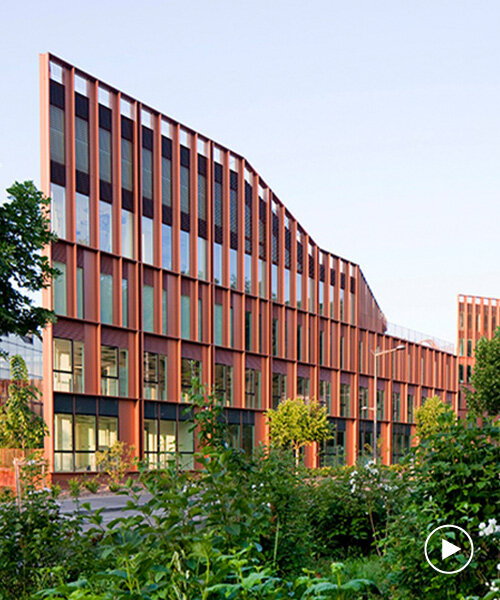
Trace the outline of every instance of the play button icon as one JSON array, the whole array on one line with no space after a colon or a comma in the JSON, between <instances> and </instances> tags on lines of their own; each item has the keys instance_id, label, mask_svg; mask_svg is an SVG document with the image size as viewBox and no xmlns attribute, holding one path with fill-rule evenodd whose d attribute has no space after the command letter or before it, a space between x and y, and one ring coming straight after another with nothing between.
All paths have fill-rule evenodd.
<instances>
[{"instance_id":1,"label":"play button icon","mask_svg":"<svg viewBox=\"0 0 500 600\"><path fill-rule=\"evenodd\" d=\"M435 570L444 574L454 574L459 572L466 568L470 563L473 557L474 548L472 540L469 534L461 527L454 525L443 525L434 529L427 537L424 548L425 557L430 566Z\"/></svg>"},{"instance_id":2,"label":"play button icon","mask_svg":"<svg viewBox=\"0 0 500 600\"><path fill-rule=\"evenodd\" d=\"M442 558L443 560L461 550L462 549L454 544L453 544L444 539L442 541Z\"/></svg>"}]
</instances>

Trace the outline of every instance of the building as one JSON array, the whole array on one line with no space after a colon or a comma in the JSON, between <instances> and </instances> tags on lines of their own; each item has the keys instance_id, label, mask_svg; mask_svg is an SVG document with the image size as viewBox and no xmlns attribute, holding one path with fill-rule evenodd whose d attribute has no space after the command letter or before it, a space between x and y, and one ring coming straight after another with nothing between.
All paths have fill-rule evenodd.
<instances>
[{"instance_id":1,"label":"building","mask_svg":"<svg viewBox=\"0 0 500 600\"><path fill-rule=\"evenodd\" d=\"M500 325L500 299L490 298L480 296L458 295L458 337L457 341L458 357L459 407L459 414L462 418L466 413L466 395L465 391L469 384L475 362L474 352L477 342L482 338L492 339L496 330Z\"/></svg>"},{"instance_id":2,"label":"building","mask_svg":"<svg viewBox=\"0 0 500 600\"><path fill-rule=\"evenodd\" d=\"M54 307L59 320L46 330L44 340L45 417L51 433L47 441L47 456L56 475L95 468L95 450L109 445L118 437L135 447L138 455L153 465L161 464L172 450L180 451L184 465L192 466L194 446L185 399L194 373L223 397L234 444L248 450L268 435L264 411L290 396L316 397L325 404L337 431L328 447L307 449L305 459L309 466L343 460L352 463L373 439L374 365L373 349L390 350L404 342L405 350L381 356L378 365L377 402L383 461L397 460L409 443L415 410L428 397L437 393L457 410L456 356L451 351L388 334L386 321L359 266L319 247L244 158L51 55L41 55L41 158L43 191L52 197L52 224L60 239L47 252L62 274L44 297L44 305Z\"/></svg>"}]
</instances>

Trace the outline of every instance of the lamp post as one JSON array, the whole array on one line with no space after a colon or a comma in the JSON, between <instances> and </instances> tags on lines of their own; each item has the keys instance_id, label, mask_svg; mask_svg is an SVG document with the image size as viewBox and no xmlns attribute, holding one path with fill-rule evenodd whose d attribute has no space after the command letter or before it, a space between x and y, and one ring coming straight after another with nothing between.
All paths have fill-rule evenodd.
<instances>
[{"instance_id":1,"label":"lamp post","mask_svg":"<svg viewBox=\"0 0 500 600\"><path fill-rule=\"evenodd\" d=\"M403 343L391 349L382 351L372 350L372 353L374 357L374 414L373 423L374 421L373 443L373 460L376 465L377 462L377 448L378 404L378 391L377 387L378 365L378 357L405 349L406 347Z\"/></svg>"}]
</instances>

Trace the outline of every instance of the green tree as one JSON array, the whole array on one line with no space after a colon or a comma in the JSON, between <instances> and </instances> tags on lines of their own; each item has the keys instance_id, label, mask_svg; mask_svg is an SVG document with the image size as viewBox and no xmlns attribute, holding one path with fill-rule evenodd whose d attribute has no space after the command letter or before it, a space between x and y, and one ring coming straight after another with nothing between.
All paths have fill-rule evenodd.
<instances>
[{"instance_id":1,"label":"green tree","mask_svg":"<svg viewBox=\"0 0 500 600\"><path fill-rule=\"evenodd\" d=\"M425 404L418 409L415 414L416 424L416 432L417 436L420 440L424 440L437 433L450 430L453 426L456 418L454 412L447 404L443 402L439 396L434 396L426 400Z\"/></svg>"},{"instance_id":2,"label":"green tree","mask_svg":"<svg viewBox=\"0 0 500 600\"><path fill-rule=\"evenodd\" d=\"M331 427L328 422L326 408L322 406L315 400L308 402L301 398L284 400L276 410L270 409L267 412L269 423L271 442L279 447L292 447L297 465L299 461L299 453L301 448L314 442L322 442L332 437Z\"/></svg>"},{"instance_id":3,"label":"green tree","mask_svg":"<svg viewBox=\"0 0 500 600\"><path fill-rule=\"evenodd\" d=\"M481 415L486 413L493 417L500 414L500 326L496 331L492 339L483 338L478 341L475 351L475 365L471 379L472 389L467 394L467 401L469 409L476 415Z\"/></svg>"},{"instance_id":4,"label":"green tree","mask_svg":"<svg viewBox=\"0 0 500 600\"><path fill-rule=\"evenodd\" d=\"M47 256L42 255L43 248L50 242L58 238L50 231L50 222L47 211L50 201L37 189L31 180L23 183L15 182L7 191L9 201L0 206L0 336L10 334L22 335L31 334L41 335L41 330L46 324L54 319L53 311L34 305L33 294L49 286L53 277L58 274L57 269L51 267Z\"/></svg>"},{"instance_id":5,"label":"green tree","mask_svg":"<svg viewBox=\"0 0 500 600\"><path fill-rule=\"evenodd\" d=\"M43 446L43 441L46 429L43 419L32 411L29 405L31 401L39 399L40 393L38 389L29 383L27 369L24 361L20 355L13 355L10 360L11 382L8 389L8 398L6 404L0 409L0 447L28 449L39 448Z\"/></svg>"}]
</instances>

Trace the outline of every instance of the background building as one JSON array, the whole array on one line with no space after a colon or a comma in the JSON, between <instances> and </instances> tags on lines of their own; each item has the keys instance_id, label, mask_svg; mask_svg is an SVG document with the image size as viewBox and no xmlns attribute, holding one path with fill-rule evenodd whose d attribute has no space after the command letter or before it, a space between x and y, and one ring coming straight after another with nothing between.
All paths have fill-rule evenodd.
<instances>
[{"instance_id":1,"label":"background building","mask_svg":"<svg viewBox=\"0 0 500 600\"><path fill-rule=\"evenodd\" d=\"M129 443L152 465L161 464L172 450L180 451L185 466L192 465L194 445L185 398L193 373L224 398L234 444L248 450L268 435L264 411L289 396L315 397L325 404L336 429L335 439L324 449L308 448L305 459L309 465L354 459L373 438L373 410L376 391L384 461L396 460L409 444L415 410L428 397L437 393L457 410L456 358L451 349L404 339L405 350L380 357L375 391L373 349L389 350L403 343L404 336L388 335L386 321L358 265L318 247L246 159L49 54L41 55L41 155L43 192L52 196L52 224L60 239L47 252L62 274L44 295L44 305L55 309L59 319L44 334L45 417L51 433L47 440L47 455L56 474L95 469L95 450L111 445L117 437Z\"/></svg>"},{"instance_id":2,"label":"background building","mask_svg":"<svg viewBox=\"0 0 500 600\"><path fill-rule=\"evenodd\" d=\"M480 296L458 295L458 337L457 341L459 396L459 415L463 417L466 412L466 395L465 391L470 381L475 362L474 352L477 343L483 336L490 340L500 324L500 299L490 298Z\"/></svg>"}]
</instances>

